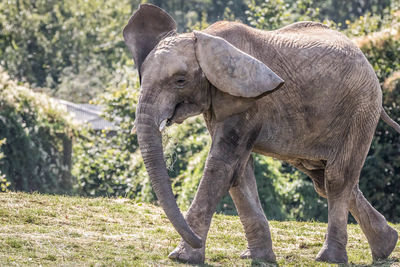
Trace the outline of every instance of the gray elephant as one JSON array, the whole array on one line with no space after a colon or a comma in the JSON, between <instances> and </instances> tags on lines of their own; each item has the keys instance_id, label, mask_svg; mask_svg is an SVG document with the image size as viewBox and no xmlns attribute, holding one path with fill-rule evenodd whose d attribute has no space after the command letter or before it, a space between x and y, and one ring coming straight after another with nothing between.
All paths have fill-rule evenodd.
<instances>
[{"instance_id":1,"label":"gray elephant","mask_svg":"<svg viewBox=\"0 0 400 267\"><path fill-rule=\"evenodd\" d=\"M305 173L313 180L316 191L328 201L328 227L324 243L315 260L336 263L344 263L348 261L346 249L348 211L352 213L361 227L368 240L374 260L387 258L395 248L398 237L397 232L388 225L384 217L369 204L359 189L358 180L378 122L380 118L400 132L400 126L390 119L382 107L382 95L379 83L373 69L361 51L345 36L320 23L308 22L299 22L274 31L260 31L235 22L217 22L203 31L177 34L175 21L163 10L153 5L143 4L132 16L123 32L125 41L132 54L139 73L141 89L136 115L137 135L142 156L156 195L167 216L183 239L169 257L178 260L193 263L202 263L205 258L205 243L211 220L220 199L229 191L235 204L247 238L248 248L241 257L275 262L268 222L261 207L254 176L251 152L273 157L289 163ZM213 141L206 163L203 176L194 200L184 218L176 204L165 164L160 132L169 124L183 122L186 118L202 113Z\"/></svg>"}]
</instances>

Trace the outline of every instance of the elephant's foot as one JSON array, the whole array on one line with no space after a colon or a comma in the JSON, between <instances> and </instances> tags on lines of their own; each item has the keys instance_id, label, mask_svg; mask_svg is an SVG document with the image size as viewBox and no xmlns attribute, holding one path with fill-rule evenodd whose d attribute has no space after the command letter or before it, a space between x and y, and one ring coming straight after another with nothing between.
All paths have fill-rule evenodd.
<instances>
[{"instance_id":1,"label":"elephant's foot","mask_svg":"<svg viewBox=\"0 0 400 267\"><path fill-rule=\"evenodd\" d=\"M275 263L276 262L276 258L275 253L271 250L273 249L259 248L253 248L251 249L249 248L242 252L243 253L239 256L243 259L254 259L263 260L269 262Z\"/></svg>"},{"instance_id":2,"label":"elephant's foot","mask_svg":"<svg viewBox=\"0 0 400 267\"><path fill-rule=\"evenodd\" d=\"M168 257L173 260L174 260L187 263L196 264L200 264L204 263L205 257L205 249L203 248L195 249L190 246L190 245L183 241L181 241L179 245L170 253Z\"/></svg>"},{"instance_id":3,"label":"elephant's foot","mask_svg":"<svg viewBox=\"0 0 400 267\"><path fill-rule=\"evenodd\" d=\"M395 230L391 227L387 225L387 230L383 233L378 234L376 238L375 238L369 242L371 247L372 255L374 261L386 259L391 253L395 248L397 243L398 238L398 234L396 230Z\"/></svg>"},{"instance_id":4,"label":"elephant's foot","mask_svg":"<svg viewBox=\"0 0 400 267\"><path fill-rule=\"evenodd\" d=\"M348 262L348 259L346 250L345 246L340 245L328 244L330 245L325 244L324 245L318 254L316 258L316 261L332 263L344 263L344 264Z\"/></svg>"}]
</instances>

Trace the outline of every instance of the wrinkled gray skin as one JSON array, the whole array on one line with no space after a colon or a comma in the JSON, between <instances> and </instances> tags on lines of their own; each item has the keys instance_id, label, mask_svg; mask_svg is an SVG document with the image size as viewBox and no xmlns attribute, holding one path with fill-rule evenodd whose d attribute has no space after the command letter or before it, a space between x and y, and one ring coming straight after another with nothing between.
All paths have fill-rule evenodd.
<instances>
[{"instance_id":1,"label":"wrinkled gray skin","mask_svg":"<svg viewBox=\"0 0 400 267\"><path fill-rule=\"evenodd\" d=\"M124 38L132 53L141 78L141 90L136 119L137 134L143 158L157 196L168 217L183 239L169 257L177 260L199 264L205 260L205 242L213 214L220 199L229 191L236 206L248 240L248 248L241 257L275 261L268 223L260 204L254 176L252 159L250 153L254 152L286 161L311 177L317 192L328 200L328 227L324 244L317 256L316 260L343 264L348 261L346 250L348 210L356 218L369 242L374 260L387 258L395 247L398 237L397 232L388 225L384 217L370 205L359 190L358 180L380 116L399 132L400 127L387 116L382 107L382 95L376 75L360 50L345 36L319 23L307 22L296 23L275 31L260 31L239 23L227 22L218 22L201 32L177 34L176 24L169 15L157 7L150 5L141 5L124 30ZM184 219L176 204L165 165L160 132L165 124L180 123L189 117L202 113L213 140L201 182L194 200Z\"/></svg>"}]
</instances>

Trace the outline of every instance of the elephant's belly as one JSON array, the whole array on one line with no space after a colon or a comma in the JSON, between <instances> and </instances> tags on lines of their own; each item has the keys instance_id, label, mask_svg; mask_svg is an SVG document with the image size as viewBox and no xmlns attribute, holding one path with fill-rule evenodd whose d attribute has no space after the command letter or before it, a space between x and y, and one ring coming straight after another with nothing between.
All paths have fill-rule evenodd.
<instances>
[{"instance_id":1,"label":"elephant's belly","mask_svg":"<svg viewBox=\"0 0 400 267\"><path fill-rule=\"evenodd\" d=\"M305 157L305 158L293 155L285 155L281 153L280 154L257 150L258 149L254 149L253 152L267 156L268 156L284 161L301 170L315 171L316 170L324 170L326 166L326 160L321 158L311 156L311 155Z\"/></svg>"},{"instance_id":2,"label":"elephant's belly","mask_svg":"<svg viewBox=\"0 0 400 267\"><path fill-rule=\"evenodd\" d=\"M324 160L314 160L300 159L296 159L294 160L288 160L287 162L292 165L301 169L305 169L311 171L325 169L326 165L326 161Z\"/></svg>"},{"instance_id":3,"label":"elephant's belly","mask_svg":"<svg viewBox=\"0 0 400 267\"><path fill-rule=\"evenodd\" d=\"M273 145L266 143L262 144L258 144L253 148L253 152L266 156L268 156L291 163L296 162L300 164L305 168L311 170L317 169L321 169L322 165L329 159L329 152L331 149L328 145L320 144L313 146L305 146L301 143L290 144L286 146L281 143L277 143Z\"/></svg>"}]
</instances>

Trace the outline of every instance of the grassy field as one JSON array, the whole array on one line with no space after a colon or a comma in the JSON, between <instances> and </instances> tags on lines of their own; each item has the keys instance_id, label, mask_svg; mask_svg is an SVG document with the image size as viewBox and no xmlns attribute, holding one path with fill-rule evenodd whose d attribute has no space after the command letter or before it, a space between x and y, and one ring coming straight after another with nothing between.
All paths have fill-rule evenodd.
<instances>
[{"instance_id":1,"label":"grassy field","mask_svg":"<svg viewBox=\"0 0 400 267\"><path fill-rule=\"evenodd\" d=\"M93 199L20 193L0 193L0 266L38 265L49 266L172 266L184 265L168 260L167 255L179 242L179 237L160 208L152 205L133 202L127 199L97 198ZM275 252L277 256L279 266L330 266L327 264L316 263L314 259L323 242L326 224L314 222L284 222L272 221L271 224ZM266 263L240 259L239 254L247 247L241 224L236 216L215 215L207 243L205 266L266 266ZM349 225L349 241L348 245L349 261L353 266L400 266L400 243L387 261L373 264L368 244L358 225ZM395 228L400 231L399 223Z\"/></svg>"}]
</instances>

